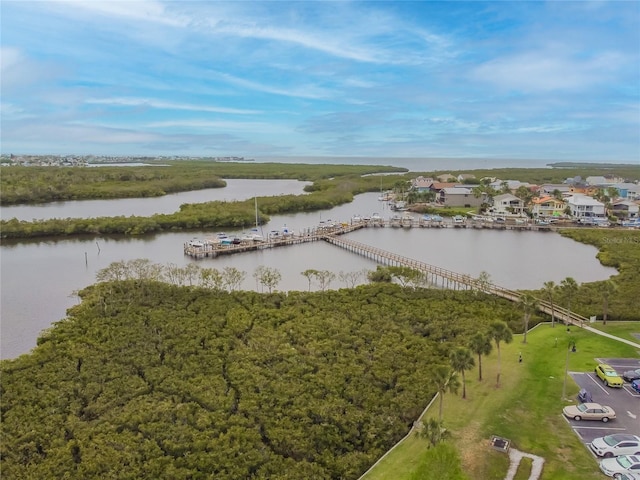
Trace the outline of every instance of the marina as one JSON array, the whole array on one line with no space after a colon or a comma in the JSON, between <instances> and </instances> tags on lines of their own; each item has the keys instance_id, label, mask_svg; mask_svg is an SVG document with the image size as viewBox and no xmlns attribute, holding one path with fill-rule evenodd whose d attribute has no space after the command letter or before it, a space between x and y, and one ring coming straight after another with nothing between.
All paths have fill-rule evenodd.
<instances>
[{"instance_id":1,"label":"marina","mask_svg":"<svg viewBox=\"0 0 640 480\"><path fill-rule=\"evenodd\" d=\"M252 229L253 234L245 234L239 237L229 238L223 233L219 233L215 236L202 239L195 238L183 244L184 255L197 259L209 257L214 258L219 256L300 244L321 240L327 235L341 235L365 228L460 228L529 231L551 231L560 228L549 224L536 224L520 222L498 222L475 218L468 218L458 215L450 221L445 221L438 215L430 215L416 216L406 212L402 215L394 214L386 220L376 214L365 217L356 214L349 222L321 222L318 226L302 230L297 233L285 226L280 230L272 230L266 237L259 233L257 228Z\"/></svg>"}]
</instances>

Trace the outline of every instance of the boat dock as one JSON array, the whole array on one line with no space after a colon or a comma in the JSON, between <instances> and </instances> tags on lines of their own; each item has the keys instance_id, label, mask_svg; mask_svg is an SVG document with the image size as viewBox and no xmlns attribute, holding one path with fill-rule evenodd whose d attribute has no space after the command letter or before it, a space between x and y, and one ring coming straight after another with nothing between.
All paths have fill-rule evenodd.
<instances>
[{"instance_id":1,"label":"boat dock","mask_svg":"<svg viewBox=\"0 0 640 480\"><path fill-rule=\"evenodd\" d=\"M184 253L194 258L215 257L222 255L300 244L321 240L359 255L364 256L384 265L397 266L405 266L421 272L426 283L449 289L468 289L503 298L515 302L519 301L523 294L473 277L448 270L377 248L346 239L341 235L364 228L406 227L447 228L497 228L505 230L515 229L545 231L556 230L560 227L545 225L497 223L487 223L469 219L459 222L424 221L426 219L413 219L409 223L408 216L386 220L365 218L353 220L349 223L325 223L297 234L289 233L285 236L279 234L264 241L242 241L238 243L222 244L218 239L190 241L184 244ZM539 304L538 309L545 313L554 315L556 319L578 326L583 327L588 323L588 319L558 305L552 305L544 299L538 299Z\"/></svg>"},{"instance_id":2,"label":"boat dock","mask_svg":"<svg viewBox=\"0 0 640 480\"><path fill-rule=\"evenodd\" d=\"M426 218L404 213L404 215L394 215L387 219L372 217L353 219L349 222L326 222L312 228L308 228L296 233L289 232L261 240L243 240L237 239L236 243L222 242L215 238L199 240L193 240L184 244L184 254L194 258L217 257L217 256L299 244L315 241L326 235L340 235L364 228L464 228L531 231L555 231L559 227L529 223L493 222L483 221L466 218L461 221L446 221L437 216Z\"/></svg>"}]
</instances>

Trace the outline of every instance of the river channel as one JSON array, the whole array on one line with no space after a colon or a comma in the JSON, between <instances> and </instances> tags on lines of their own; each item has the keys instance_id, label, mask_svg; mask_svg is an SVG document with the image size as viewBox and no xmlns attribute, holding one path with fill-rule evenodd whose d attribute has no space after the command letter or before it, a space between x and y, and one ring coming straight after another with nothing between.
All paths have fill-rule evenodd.
<instances>
[{"instance_id":1,"label":"river channel","mask_svg":"<svg viewBox=\"0 0 640 480\"><path fill-rule=\"evenodd\" d=\"M339 273L349 273L375 269L375 262L321 242L198 260L183 256L183 244L192 238L213 236L215 231L170 233L132 237L109 238L105 237L14 242L4 242L0 247L0 272L1 358L13 358L32 349L41 331L64 317L66 309L78 302L76 291L94 283L96 273L115 261L146 258L155 263L183 266L193 262L201 266L220 269L231 266L247 273L243 289L259 289L252 275L256 268L262 265L278 269L282 275L278 290L306 290L309 284L301 272L307 269L327 270L337 274L329 288L340 288L346 285L339 280ZM495 283L513 289L540 288L545 281L560 281L570 275L580 283L605 279L616 273L615 269L603 267L596 258L597 248L580 244L554 233L443 228L439 229L423 229L369 228L350 233L350 239L448 269L476 277L482 271L488 272ZM118 215L137 215L176 211L180 204L216 200L240 200L260 196L294 193L302 193L303 183L294 181L232 180L226 189L171 195L154 199L133 199L90 202L65 202L64 208L55 213L58 205L1 208L2 218L40 218ZM377 200L377 193L358 195L353 202L327 211L275 216L264 228L265 232L285 226L295 232L318 225L322 221L348 221L355 215L370 215L376 212L386 219L392 214L386 204Z\"/></svg>"}]
</instances>

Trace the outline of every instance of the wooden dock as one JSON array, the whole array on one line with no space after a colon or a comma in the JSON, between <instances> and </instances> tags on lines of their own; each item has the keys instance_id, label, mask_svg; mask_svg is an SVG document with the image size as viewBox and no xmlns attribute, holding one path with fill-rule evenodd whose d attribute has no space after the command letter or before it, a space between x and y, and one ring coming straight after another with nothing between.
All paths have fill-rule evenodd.
<instances>
[{"instance_id":1,"label":"wooden dock","mask_svg":"<svg viewBox=\"0 0 640 480\"><path fill-rule=\"evenodd\" d=\"M197 259L209 257L214 258L219 256L300 244L322 240L336 246L373 260L384 265L403 266L423 272L426 283L448 289L469 289L501 297L518 303L522 295L518 292L490 283L481 281L468 275L455 272L344 238L344 234L363 228L453 228L454 224L446 222L430 222L405 216L388 219L364 219L350 222L325 224L294 234L270 239L266 241L243 241L237 244L222 244L213 240L209 241L205 240L196 244L189 242L184 244L184 254ZM454 225L458 228L488 228L506 230L524 230L547 231L558 229L553 227L527 224L521 225L479 222L469 219ZM568 324L583 326L588 323L588 319L554 304L555 318ZM551 315L551 304L543 299L538 299L540 311Z\"/></svg>"},{"instance_id":2,"label":"wooden dock","mask_svg":"<svg viewBox=\"0 0 640 480\"><path fill-rule=\"evenodd\" d=\"M373 260L380 264L394 266L403 266L422 272L427 283L449 289L463 289L472 290L501 297L511 301L518 302L522 296L519 292L507 289L491 283L482 281L469 275L451 271L374 247L333 235L323 235L322 240L349 251ZM588 319L566 309L554 304L553 312L556 319L566 323L581 326L588 324ZM539 303L539 310L548 314L552 313L551 304L543 299L537 299Z\"/></svg>"}]
</instances>

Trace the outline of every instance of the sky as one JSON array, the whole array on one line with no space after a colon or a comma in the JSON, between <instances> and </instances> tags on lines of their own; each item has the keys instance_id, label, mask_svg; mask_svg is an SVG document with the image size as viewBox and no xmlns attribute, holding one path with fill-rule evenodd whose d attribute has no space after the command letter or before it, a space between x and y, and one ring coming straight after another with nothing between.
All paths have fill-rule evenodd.
<instances>
[{"instance_id":1,"label":"sky","mask_svg":"<svg viewBox=\"0 0 640 480\"><path fill-rule=\"evenodd\" d=\"M411 1L342 2L338 1L51 1L1 0L0 151L4 154L179 156L242 156L248 158L318 156L532 159L568 161L640 162L640 1Z\"/></svg>"}]
</instances>

